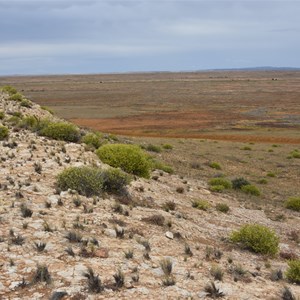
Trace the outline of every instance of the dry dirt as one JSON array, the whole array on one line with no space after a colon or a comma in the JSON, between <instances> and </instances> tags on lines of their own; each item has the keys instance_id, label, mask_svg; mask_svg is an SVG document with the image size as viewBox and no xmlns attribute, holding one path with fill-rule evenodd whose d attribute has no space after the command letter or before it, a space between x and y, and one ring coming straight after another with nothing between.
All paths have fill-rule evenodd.
<instances>
[{"instance_id":1,"label":"dry dirt","mask_svg":"<svg viewBox=\"0 0 300 300\"><path fill-rule=\"evenodd\" d=\"M73 191L55 192L56 175L68 166L93 165L105 167L92 151L86 151L83 144L66 143L42 137L25 129L15 130L10 126L9 141L1 141L0 208L1 235L0 252L0 299L48 299L54 292L63 291L69 295L63 299L127 299L131 298L148 299L209 299L203 288L214 279L211 273L212 266L219 266L224 272L223 282L215 280L216 285L225 295L222 299L239 300L252 300L259 299L270 300L281 299L282 289L286 285L296 296L300 295L300 286L289 284L286 280L270 281L271 270L282 269L284 273L288 264L282 257L269 258L240 249L228 241L229 233L244 224L255 223L266 225L275 230L280 238L280 250L300 255L299 244L290 238L290 233L299 227L300 214L281 208L277 208L287 216L283 222L273 221L267 217L264 210L250 209L233 195L211 193L203 180L186 176L172 175L159 171L154 171L150 180L136 178L128 188L128 192L139 205L135 206L121 204L126 214L120 214L114 211L115 196L98 197L94 199L76 195ZM5 112L6 118L0 122L7 124L6 119L19 110L24 115L52 116L35 105L31 108L20 107L18 102L8 101L6 95L0 95L0 109ZM88 292L87 281L83 274L90 267L99 275L105 288L99 295ZM22 287L22 282L31 282L38 264L47 266L52 278L50 284L38 283ZM92 257L85 257L82 253L82 243L69 243L65 235L79 225L77 230L87 242L87 247L94 250ZM164 286L162 282L164 278L160 263L163 258L170 258L173 265L173 277L176 283L172 286ZM192 200L206 199L211 205L207 212L192 207ZM125 285L116 290L113 276L119 269L125 274ZM162 226L146 222L145 219L158 214L165 218ZM22 203L27 205L33 212L32 216L27 218L22 217L20 209ZM226 214L217 211L215 205L220 202L228 204L231 210ZM115 225L125 230L124 238L120 239L116 237ZM45 251L37 252L34 242L46 242ZM175 202L176 208L168 212L163 208L167 201ZM141 241L148 241L150 245L149 259L144 256L145 248ZM237 267L242 267L247 273L239 278L234 271ZM223 254L207 257L208 249L219 250ZM12 241L19 235L25 239L23 245L17 245ZM133 259L125 259L124 252L133 250ZM190 246L193 256L185 254L185 244ZM69 256L65 250L71 246L76 256ZM73 201L78 198L83 202L77 208ZM41 164L41 172L36 172L35 163ZM100 243L92 245L92 237ZM178 187L182 188L182 193L177 192Z\"/></svg>"}]
</instances>

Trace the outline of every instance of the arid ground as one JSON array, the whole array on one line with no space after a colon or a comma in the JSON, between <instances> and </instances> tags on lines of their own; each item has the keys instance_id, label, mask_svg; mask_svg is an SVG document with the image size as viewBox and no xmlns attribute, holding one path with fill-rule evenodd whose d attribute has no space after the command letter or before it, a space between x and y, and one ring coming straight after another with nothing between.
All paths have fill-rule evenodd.
<instances>
[{"instance_id":1,"label":"arid ground","mask_svg":"<svg viewBox=\"0 0 300 300\"><path fill-rule=\"evenodd\" d=\"M177 73L118 74L108 75L76 75L54 76L24 77L0 77L0 85L10 84L21 90L24 95L41 105L47 106L54 110L56 114L72 121L79 125L90 127L101 131L133 136L172 137L191 137L239 141L291 143L300 143L300 72L294 71L263 71L257 72L251 71L245 72L237 71Z\"/></svg>"}]
</instances>

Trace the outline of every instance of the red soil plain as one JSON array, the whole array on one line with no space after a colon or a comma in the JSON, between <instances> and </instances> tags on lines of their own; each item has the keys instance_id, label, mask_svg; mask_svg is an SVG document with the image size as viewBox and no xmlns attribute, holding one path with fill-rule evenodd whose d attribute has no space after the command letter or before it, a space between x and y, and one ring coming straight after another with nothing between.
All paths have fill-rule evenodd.
<instances>
[{"instance_id":1,"label":"red soil plain","mask_svg":"<svg viewBox=\"0 0 300 300\"><path fill-rule=\"evenodd\" d=\"M208 72L173 73L149 73L97 75L30 76L0 77L0 86L9 84L14 86L30 99L54 110L56 114L79 125L104 132L131 136L196 138L248 142L263 142L300 144L300 71L214 71Z\"/></svg>"}]
</instances>

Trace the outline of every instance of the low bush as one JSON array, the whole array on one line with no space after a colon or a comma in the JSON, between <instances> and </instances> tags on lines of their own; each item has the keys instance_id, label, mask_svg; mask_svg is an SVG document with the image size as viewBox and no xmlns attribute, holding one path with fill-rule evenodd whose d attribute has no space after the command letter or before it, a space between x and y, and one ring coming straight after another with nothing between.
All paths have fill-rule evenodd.
<instances>
[{"instance_id":1,"label":"low bush","mask_svg":"<svg viewBox=\"0 0 300 300\"><path fill-rule=\"evenodd\" d=\"M214 185L210 187L210 190L213 192L221 193L222 192L226 189L225 188L223 185Z\"/></svg>"},{"instance_id":2,"label":"low bush","mask_svg":"<svg viewBox=\"0 0 300 300\"><path fill-rule=\"evenodd\" d=\"M243 226L237 231L232 232L230 236L231 241L235 243L240 243L242 247L246 248L253 251L253 252L270 255L274 255L278 252L279 248L279 239L275 233L275 232L271 230L267 227L262 225L256 224L248 224Z\"/></svg>"},{"instance_id":3,"label":"low bush","mask_svg":"<svg viewBox=\"0 0 300 300\"><path fill-rule=\"evenodd\" d=\"M288 268L285 274L288 280L291 282L298 284L300 284L300 259L296 259L298 260L290 260L288 263Z\"/></svg>"},{"instance_id":4,"label":"low bush","mask_svg":"<svg viewBox=\"0 0 300 300\"><path fill-rule=\"evenodd\" d=\"M290 197L289 199L285 201L284 206L289 209L296 211L300 211L300 197Z\"/></svg>"},{"instance_id":5,"label":"low bush","mask_svg":"<svg viewBox=\"0 0 300 300\"><path fill-rule=\"evenodd\" d=\"M221 170L221 165L219 163L215 162L211 162L209 165L209 167L213 168L214 169Z\"/></svg>"},{"instance_id":6,"label":"low bush","mask_svg":"<svg viewBox=\"0 0 300 300\"><path fill-rule=\"evenodd\" d=\"M268 183L267 179L263 178L260 179L256 182L259 184L267 184Z\"/></svg>"},{"instance_id":7,"label":"low bush","mask_svg":"<svg viewBox=\"0 0 300 300\"><path fill-rule=\"evenodd\" d=\"M261 192L260 191L256 186L252 185L243 185L241 189L244 193L256 196L260 196Z\"/></svg>"},{"instance_id":8,"label":"low bush","mask_svg":"<svg viewBox=\"0 0 300 300\"><path fill-rule=\"evenodd\" d=\"M120 168L124 171L141 177L149 178L151 165L147 156L139 147L134 145L118 144L108 144L100 147L96 152L98 156L103 162L108 164L113 167Z\"/></svg>"},{"instance_id":9,"label":"low bush","mask_svg":"<svg viewBox=\"0 0 300 300\"><path fill-rule=\"evenodd\" d=\"M3 120L5 116L4 112L2 111L0 111L0 119Z\"/></svg>"},{"instance_id":10,"label":"low bush","mask_svg":"<svg viewBox=\"0 0 300 300\"><path fill-rule=\"evenodd\" d=\"M159 153L163 150L160 149L162 148L156 145L150 144L146 147L146 150L152 152Z\"/></svg>"},{"instance_id":11,"label":"low bush","mask_svg":"<svg viewBox=\"0 0 300 300\"><path fill-rule=\"evenodd\" d=\"M296 149L292 151L291 154L292 158L300 158L300 152Z\"/></svg>"},{"instance_id":12,"label":"low bush","mask_svg":"<svg viewBox=\"0 0 300 300\"><path fill-rule=\"evenodd\" d=\"M209 183L210 186L218 186L220 185L224 187L224 189L228 189L232 188L232 185L230 181L226 179L222 178L214 178L210 180Z\"/></svg>"},{"instance_id":13,"label":"low bush","mask_svg":"<svg viewBox=\"0 0 300 300\"><path fill-rule=\"evenodd\" d=\"M150 157L149 162L151 166L151 169L156 170L154 169L159 170L161 170L167 173L172 174L174 173L174 171L172 167L168 165L166 165L161 162L151 158Z\"/></svg>"},{"instance_id":14,"label":"low bush","mask_svg":"<svg viewBox=\"0 0 300 300\"><path fill-rule=\"evenodd\" d=\"M32 129L31 130L37 127L38 121L38 119L34 116L27 116L23 118L20 124L20 127L28 129Z\"/></svg>"},{"instance_id":15,"label":"low bush","mask_svg":"<svg viewBox=\"0 0 300 300\"><path fill-rule=\"evenodd\" d=\"M39 132L41 135L58 140L62 140L70 142L76 142L79 140L80 134L78 128L74 125L70 123L65 122L61 122L53 123L55 122L50 122L44 126Z\"/></svg>"},{"instance_id":16,"label":"low bush","mask_svg":"<svg viewBox=\"0 0 300 300\"><path fill-rule=\"evenodd\" d=\"M238 178L236 178L231 181L232 183L233 190L234 189L241 189L243 186L251 184L250 183L250 182L244 178L242 177Z\"/></svg>"},{"instance_id":17,"label":"low bush","mask_svg":"<svg viewBox=\"0 0 300 300\"><path fill-rule=\"evenodd\" d=\"M31 108L32 106L32 102L26 99L22 99L20 105L23 107Z\"/></svg>"},{"instance_id":18,"label":"low bush","mask_svg":"<svg viewBox=\"0 0 300 300\"><path fill-rule=\"evenodd\" d=\"M97 149L104 143L101 140L102 136L101 134L97 132L98 133L88 133L82 138L82 142L89 146L91 146L96 149Z\"/></svg>"},{"instance_id":19,"label":"low bush","mask_svg":"<svg viewBox=\"0 0 300 300\"><path fill-rule=\"evenodd\" d=\"M226 213L230 210L229 206L225 203L220 203L216 204L216 210L221 212Z\"/></svg>"},{"instance_id":20,"label":"low bush","mask_svg":"<svg viewBox=\"0 0 300 300\"><path fill-rule=\"evenodd\" d=\"M82 166L84 167L71 167L66 169L59 174L57 178L57 184L60 189L65 190L69 189L76 190L79 194L84 195L88 197L95 195L100 195L103 190L103 172L101 169L92 167Z\"/></svg>"},{"instance_id":21,"label":"low bush","mask_svg":"<svg viewBox=\"0 0 300 300\"><path fill-rule=\"evenodd\" d=\"M129 184L131 180L131 178L128 174L124 172L119 169L113 168L109 168L111 169L105 170L103 172L103 187L106 192L111 193L117 193L117 194L123 191L125 187L125 186Z\"/></svg>"},{"instance_id":22,"label":"low bush","mask_svg":"<svg viewBox=\"0 0 300 300\"><path fill-rule=\"evenodd\" d=\"M0 140L3 140L7 138L9 134L9 131L7 127L3 126L0 125Z\"/></svg>"},{"instance_id":23,"label":"low bush","mask_svg":"<svg viewBox=\"0 0 300 300\"><path fill-rule=\"evenodd\" d=\"M17 92L17 93L10 95L9 100L14 101L16 101L20 102L24 99L23 95Z\"/></svg>"},{"instance_id":24,"label":"low bush","mask_svg":"<svg viewBox=\"0 0 300 300\"><path fill-rule=\"evenodd\" d=\"M41 106L41 109L47 111L51 114L53 115L54 114L53 109L52 111L49 107L43 106Z\"/></svg>"},{"instance_id":25,"label":"low bush","mask_svg":"<svg viewBox=\"0 0 300 300\"><path fill-rule=\"evenodd\" d=\"M3 86L1 89L1 91L6 93L10 95L13 95L17 93L17 89L16 89L11 86L10 86L6 85L8 86Z\"/></svg>"},{"instance_id":26,"label":"low bush","mask_svg":"<svg viewBox=\"0 0 300 300\"><path fill-rule=\"evenodd\" d=\"M210 205L208 201L206 200L202 200L201 199L193 201L192 206L195 208L206 211L210 208Z\"/></svg>"},{"instance_id":27,"label":"low bush","mask_svg":"<svg viewBox=\"0 0 300 300\"><path fill-rule=\"evenodd\" d=\"M163 149L168 150L172 150L173 148L174 147L170 144L163 144L162 147Z\"/></svg>"}]
</instances>

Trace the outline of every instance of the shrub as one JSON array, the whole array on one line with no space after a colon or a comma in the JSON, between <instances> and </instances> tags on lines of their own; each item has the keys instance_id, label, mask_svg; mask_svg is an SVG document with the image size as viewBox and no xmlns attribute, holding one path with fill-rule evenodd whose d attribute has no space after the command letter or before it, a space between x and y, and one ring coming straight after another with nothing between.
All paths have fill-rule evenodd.
<instances>
[{"instance_id":1,"label":"shrub","mask_svg":"<svg viewBox=\"0 0 300 300\"><path fill-rule=\"evenodd\" d=\"M221 165L219 163L215 162L211 162L209 165L210 167L214 169L221 170Z\"/></svg>"},{"instance_id":2,"label":"shrub","mask_svg":"<svg viewBox=\"0 0 300 300\"><path fill-rule=\"evenodd\" d=\"M288 263L288 268L285 275L286 275L287 279L292 282L298 284L300 284L300 259L296 259L298 260L290 260Z\"/></svg>"},{"instance_id":3,"label":"shrub","mask_svg":"<svg viewBox=\"0 0 300 300\"><path fill-rule=\"evenodd\" d=\"M268 183L267 179L263 178L261 179L259 179L257 183L262 184L267 184Z\"/></svg>"},{"instance_id":4,"label":"shrub","mask_svg":"<svg viewBox=\"0 0 300 300\"><path fill-rule=\"evenodd\" d=\"M6 93L10 95L16 94L17 93L17 89L16 89L11 86L10 86L6 85L8 86L3 86L1 90L1 91Z\"/></svg>"},{"instance_id":5,"label":"shrub","mask_svg":"<svg viewBox=\"0 0 300 300\"><path fill-rule=\"evenodd\" d=\"M51 114L53 115L54 114L53 109L52 111L49 107L43 106L41 106L41 109L47 111Z\"/></svg>"},{"instance_id":6,"label":"shrub","mask_svg":"<svg viewBox=\"0 0 300 300\"><path fill-rule=\"evenodd\" d=\"M259 196L261 193L259 189L257 187L253 185L244 185L246 186L242 186L241 190L247 194L250 194L255 196Z\"/></svg>"},{"instance_id":7,"label":"shrub","mask_svg":"<svg viewBox=\"0 0 300 300\"><path fill-rule=\"evenodd\" d=\"M155 169L164 171L165 172L170 174L174 173L174 171L172 167L168 165L163 164L163 163L151 158L149 161L150 161L151 165L151 169L155 170Z\"/></svg>"},{"instance_id":8,"label":"shrub","mask_svg":"<svg viewBox=\"0 0 300 300\"><path fill-rule=\"evenodd\" d=\"M229 207L226 203L218 203L216 206L216 210L221 212L226 213L228 212L230 208Z\"/></svg>"},{"instance_id":9,"label":"shrub","mask_svg":"<svg viewBox=\"0 0 300 300\"><path fill-rule=\"evenodd\" d=\"M173 148L174 147L170 144L163 144L162 147L163 149L168 150L172 150Z\"/></svg>"},{"instance_id":10,"label":"shrub","mask_svg":"<svg viewBox=\"0 0 300 300\"><path fill-rule=\"evenodd\" d=\"M78 128L74 125L69 123L64 122L60 122L54 123L55 122L50 122L47 124L41 129L39 133L44 136L58 140L62 140L70 142L77 142L79 139L79 132Z\"/></svg>"},{"instance_id":11,"label":"shrub","mask_svg":"<svg viewBox=\"0 0 300 300\"><path fill-rule=\"evenodd\" d=\"M100 195L103 190L103 173L101 169L92 167L82 166L84 167L71 167L66 169L59 174L57 178L57 183L59 188L63 190L71 189L75 190L80 194L89 197L95 195Z\"/></svg>"},{"instance_id":12,"label":"shrub","mask_svg":"<svg viewBox=\"0 0 300 300\"><path fill-rule=\"evenodd\" d=\"M241 189L243 186L251 184L250 183L250 182L244 178L242 177L238 178L236 178L231 181L232 183L233 190L234 189Z\"/></svg>"},{"instance_id":13,"label":"shrub","mask_svg":"<svg viewBox=\"0 0 300 300\"><path fill-rule=\"evenodd\" d=\"M125 186L130 183L131 177L127 174L119 169L114 168L110 168L110 169L103 171L103 186L104 190L110 193L119 193L123 191Z\"/></svg>"},{"instance_id":14,"label":"shrub","mask_svg":"<svg viewBox=\"0 0 300 300\"><path fill-rule=\"evenodd\" d=\"M21 102L24 98L23 99L23 95L17 92L17 93L10 95L9 100Z\"/></svg>"},{"instance_id":15,"label":"shrub","mask_svg":"<svg viewBox=\"0 0 300 300\"><path fill-rule=\"evenodd\" d=\"M0 118L1 120L4 119L5 115L3 111L0 111Z\"/></svg>"},{"instance_id":16,"label":"shrub","mask_svg":"<svg viewBox=\"0 0 300 300\"><path fill-rule=\"evenodd\" d=\"M134 145L116 144L108 144L100 147L96 152L99 158L105 163L117 168L120 168L126 172L142 177L149 178L150 174L150 168L151 166L148 159L146 155L139 147Z\"/></svg>"},{"instance_id":17,"label":"shrub","mask_svg":"<svg viewBox=\"0 0 300 300\"><path fill-rule=\"evenodd\" d=\"M268 172L266 176L271 177L276 177L276 174L273 172Z\"/></svg>"},{"instance_id":18,"label":"shrub","mask_svg":"<svg viewBox=\"0 0 300 300\"><path fill-rule=\"evenodd\" d=\"M248 146L243 146L245 147L241 148L241 150L250 151L252 150L252 148Z\"/></svg>"},{"instance_id":19,"label":"shrub","mask_svg":"<svg viewBox=\"0 0 300 300\"><path fill-rule=\"evenodd\" d=\"M209 185L214 186L218 186L220 185L224 187L224 189L230 189L232 186L231 182L226 179L222 178L214 178L209 181Z\"/></svg>"},{"instance_id":20,"label":"shrub","mask_svg":"<svg viewBox=\"0 0 300 300\"><path fill-rule=\"evenodd\" d=\"M51 276L48 270L48 267L44 265L38 265L33 277L32 282L32 283L45 282L48 284L52 283L51 282Z\"/></svg>"},{"instance_id":21,"label":"shrub","mask_svg":"<svg viewBox=\"0 0 300 300\"><path fill-rule=\"evenodd\" d=\"M20 105L23 107L31 108L32 106L32 105L31 101L30 101L26 99L22 99Z\"/></svg>"},{"instance_id":22,"label":"shrub","mask_svg":"<svg viewBox=\"0 0 300 300\"><path fill-rule=\"evenodd\" d=\"M285 201L284 206L289 209L296 211L300 211L300 197L290 197L289 199Z\"/></svg>"},{"instance_id":23,"label":"shrub","mask_svg":"<svg viewBox=\"0 0 300 300\"><path fill-rule=\"evenodd\" d=\"M195 208L206 211L209 209L210 205L208 201L204 200L200 200L202 199L193 201L192 206Z\"/></svg>"},{"instance_id":24,"label":"shrub","mask_svg":"<svg viewBox=\"0 0 300 300\"><path fill-rule=\"evenodd\" d=\"M38 121L38 119L34 116L27 116L23 118L20 124L20 125L22 128L31 129L31 130L37 127Z\"/></svg>"},{"instance_id":25,"label":"shrub","mask_svg":"<svg viewBox=\"0 0 300 300\"><path fill-rule=\"evenodd\" d=\"M2 140L8 137L9 131L7 127L3 126L0 125L0 140Z\"/></svg>"},{"instance_id":26,"label":"shrub","mask_svg":"<svg viewBox=\"0 0 300 300\"><path fill-rule=\"evenodd\" d=\"M226 188L222 185L213 185L215 186L211 186L210 189L212 192L216 192L220 193Z\"/></svg>"},{"instance_id":27,"label":"shrub","mask_svg":"<svg viewBox=\"0 0 300 300\"><path fill-rule=\"evenodd\" d=\"M161 147L157 146L158 145L149 144L146 148L146 150L151 152L160 153L161 151Z\"/></svg>"},{"instance_id":28,"label":"shrub","mask_svg":"<svg viewBox=\"0 0 300 300\"><path fill-rule=\"evenodd\" d=\"M271 255L275 255L278 251L279 239L275 233L275 232L271 230L267 227L262 225L254 224L241 226L240 230L232 232L230 239L236 243L240 243L244 247L253 251L253 252Z\"/></svg>"},{"instance_id":29,"label":"shrub","mask_svg":"<svg viewBox=\"0 0 300 300\"><path fill-rule=\"evenodd\" d=\"M87 278L87 282L89 291L93 293L99 293L103 291L104 289L103 284L102 286L101 278L100 280L99 275L95 275L93 269L89 267L87 271L82 275Z\"/></svg>"},{"instance_id":30,"label":"shrub","mask_svg":"<svg viewBox=\"0 0 300 300\"><path fill-rule=\"evenodd\" d=\"M99 133L88 133L82 138L82 142L97 149L102 145L102 140L101 142L102 135Z\"/></svg>"},{"instance_id":31,"label":"shrub","mask_svg":"<svg viewBox=\"0 0 300 300\"><path fill-rule=\"evenodd\" d=\"M300 152L296 149L294 150L290 153L293 158L300 158Z\"/></svg>"}]
</instances>

